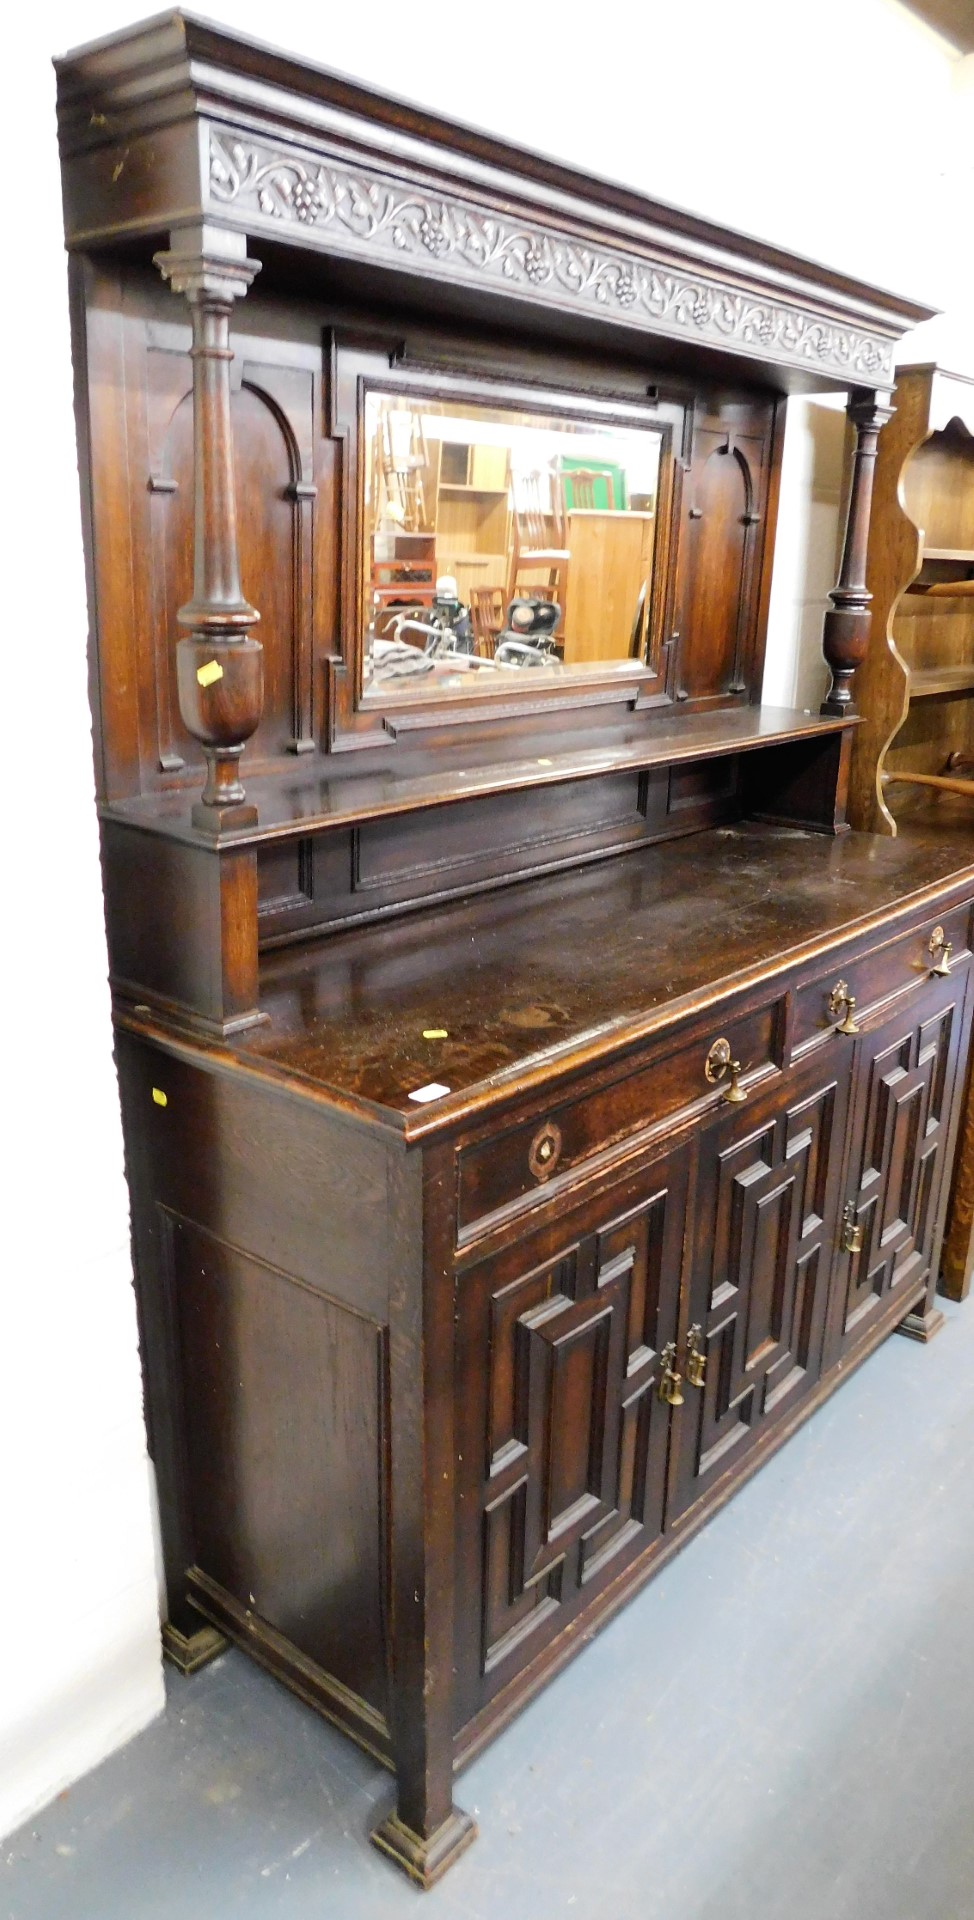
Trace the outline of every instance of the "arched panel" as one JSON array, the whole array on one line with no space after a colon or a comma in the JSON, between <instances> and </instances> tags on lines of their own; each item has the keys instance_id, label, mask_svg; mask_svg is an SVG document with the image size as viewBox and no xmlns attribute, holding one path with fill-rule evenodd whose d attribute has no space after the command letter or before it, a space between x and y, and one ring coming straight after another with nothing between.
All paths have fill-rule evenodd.
<instances>
[{"instance_id":1,"label":"arched panel","mask_svg":"<svg viewBox=\"0 0 974 1920\"><path fill-rule=\"evenodd\" d=\"M726 438L708 453L691 480L685 609L680 652L679 681L681 694L691 698L737 691L741 632L747 583L748 536L752 519L752 488L749 466L742 452Z\"/></svg>"},{"instance_id":2,"label":"arched panel","mask_svg":"<svg viewBox=\"0 0 974 1920\"><path fill-rule=\"evenodd\" d=\"M232 398L241 581L243 592L261 614L256 634L263 644L265 691L263 721L247 747L247 764L253 772L260 761L278 757L293 746L299 562L296 549L295 473L291 437L274 404L252 386L242 383ZM175 646L182 632L176 613L189 598L192 584L193 466L192 405L188 398L180 401L171 417L162 452L159 481L150 482L158 494L154 566L156 633L167 682L157 702L160 732L160 762L166 771L166 751L192 767L201 763L199 748L181 726L176 689Z\"/></svg>"}]
</instances>

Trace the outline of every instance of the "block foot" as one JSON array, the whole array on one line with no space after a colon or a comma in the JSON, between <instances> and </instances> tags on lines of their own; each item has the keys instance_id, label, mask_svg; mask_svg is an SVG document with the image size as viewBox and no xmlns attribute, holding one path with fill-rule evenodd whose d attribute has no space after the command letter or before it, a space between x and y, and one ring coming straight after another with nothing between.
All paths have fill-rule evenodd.
<instances>
[{"instance_id":1,"label":"block foot","mask_svg":"<svg viewBox=\"0 0 974 1920\"><path fill-rule=\"evenodd\" d=\"M203 1625L191 1635L187 1636L169 1622L164 1622L162 1628L163 1653L169 1662L185 1675L193 1674L225 1650L229 1642L217 1629L209 1625Z\"/></svg>"},{"instance_id":2,"label":"block foot","mask_svg":"<svg viewBox=\"0 0 974 1920\"><path fill-rule=\"evenodd\" d=\"M452 1865L477 1836L477 1825L473 1818L455 1807L447 1819L429 1837L424 1838L402 1823L394 1811L383 1819L370 1835L373 1844L392 1859L414 1882L425 1890L432 1886Z\"/></svg>"},{"instance_id":3,"label":"block foot","mask_svg":"<svg viewBox=\"0 0 974 1920\"><path fill-rule=\"evenodd\" d=\"M945 1316L937 1307L931 1307L921 1311L910 1312L896 1327L895 1332L924 1343L929 1342L941 1329L945 1323Z\"/></svg>"}]
</instances>

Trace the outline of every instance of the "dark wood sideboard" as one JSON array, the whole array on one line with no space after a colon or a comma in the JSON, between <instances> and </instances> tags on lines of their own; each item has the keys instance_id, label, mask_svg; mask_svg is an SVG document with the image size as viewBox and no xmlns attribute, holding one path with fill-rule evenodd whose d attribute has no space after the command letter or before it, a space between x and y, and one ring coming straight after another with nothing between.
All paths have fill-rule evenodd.
<instances>
[{"instance_id":1,"label":"dark wood sideboard","mask_svg":"<svg viewBox=\"0 0 974 1920\"><path fill-rule=\"evenodd\" d=\"M890 1330L927 1339L941 1319L932 1297L971 1026L974 868L956 844L849 832L844 809L870 611L864 571L876 437L888 411L894 341L928 310L481 135L176 12L56 63L91 618L91 677L106 903L149 1428L164 1526L170 1655L189 1672L232 1638L394 1771L398 1799L373 1838L422 1885L431 1884L475 1834L453 1797L453 1774ZM821 714L765 709L760 701L786 394L845 390L857 441L842 565L823 639L833 681ZM564 598L548 654L496 640L482 611L526 578L537 600ZM427 631L434 557L480 593L476 654ZM602 622L581 553L597 556Z\"/></svg>"}]
</instances>

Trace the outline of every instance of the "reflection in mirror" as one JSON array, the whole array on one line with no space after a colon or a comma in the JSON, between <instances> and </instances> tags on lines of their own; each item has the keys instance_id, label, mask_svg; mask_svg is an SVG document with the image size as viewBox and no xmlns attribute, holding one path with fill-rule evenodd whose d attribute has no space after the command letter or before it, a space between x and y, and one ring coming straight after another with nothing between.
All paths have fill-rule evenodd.
<instances>
[{"instance_id":1,"label":"reflection in mirror","mask_svg":"<svg viewBox=\"0 0 974 1920\"><path fill-rule=\"evenodd\" d=\"M609 422L369 389L364 406L363 603L366 621L364 691L453 692L498 683L506 676L582 674L615 661L648 660L661 433Z\"/></svg>"}]
</instances>

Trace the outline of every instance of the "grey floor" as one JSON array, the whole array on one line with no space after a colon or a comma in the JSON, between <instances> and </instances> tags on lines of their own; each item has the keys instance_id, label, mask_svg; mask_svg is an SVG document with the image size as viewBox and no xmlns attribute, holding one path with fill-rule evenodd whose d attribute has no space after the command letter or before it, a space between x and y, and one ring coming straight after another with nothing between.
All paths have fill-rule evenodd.
<instances>
[{"instance_id":1,"label":"grey floor","mask_svg":"<svg viewBox=\"0 0 974 1920\"><path fill-rule=\"evenodd\" d=\"M625 1920L967 1920L974 1912L974 1300L928 1349L894 1337L458 1782L457 1800L480 1819L480 1840L430 1895L419 1895L367 1845L367 1829L390 1789L380 1769L235 1651L189 1681L171 1676L167 1715L1 1848L0 1920L391 1920L421 1909L435 1920L546 1920L558 1914Z\"/></svg>"}]
</instances>

